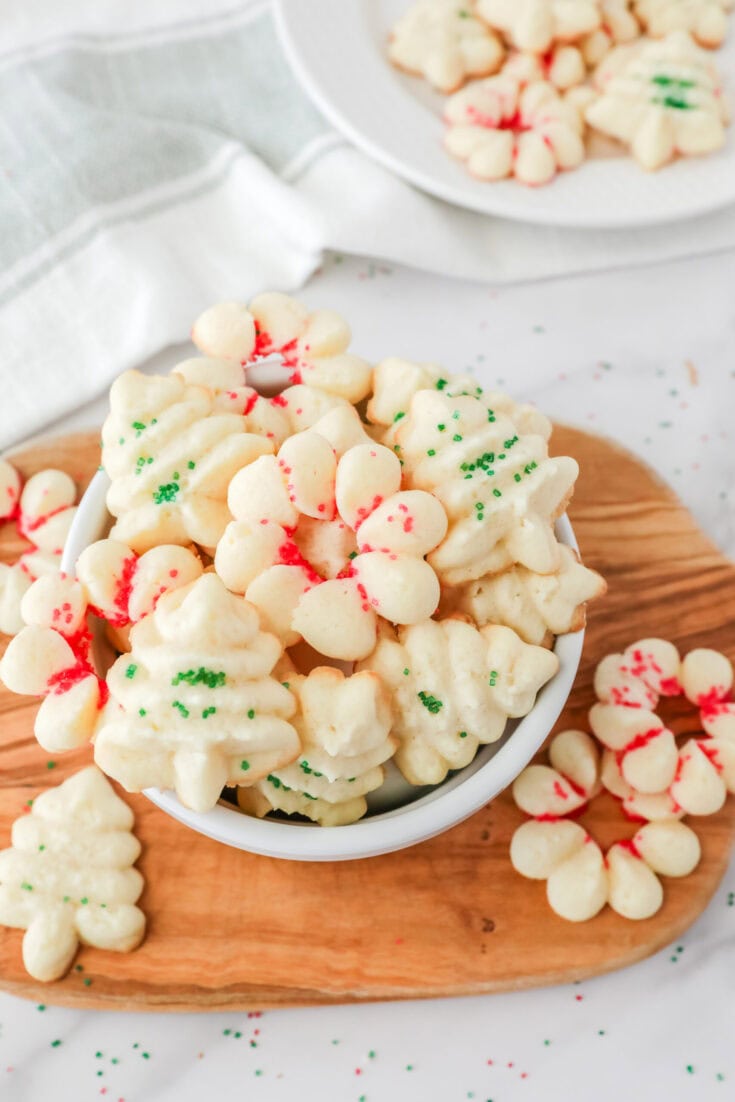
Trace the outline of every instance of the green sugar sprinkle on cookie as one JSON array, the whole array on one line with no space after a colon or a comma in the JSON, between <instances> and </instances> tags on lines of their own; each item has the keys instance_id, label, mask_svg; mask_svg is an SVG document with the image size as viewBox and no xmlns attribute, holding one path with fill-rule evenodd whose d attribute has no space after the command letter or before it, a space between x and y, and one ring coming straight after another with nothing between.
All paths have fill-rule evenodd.
<instances>
[{"instance_id":1,"label":"green sugar sprinkle on cookie","mask_svg":"<svg viewBox=\"0 0 735 1102\"><path fill-rule=\"evenodd\" d=\"M189 709L183 704L177 700L172 702L172 707L179 711L183 718L188 718L190 714Z\"/></svg>"},{"instance_id":2,"label":"green sugar sprinkle on cookie","mask_svg":"<svg viewBox=\"0 0 735 1102\"><path fill-rule=\"evenodd\" d=\"M208 688L212 689L224 686L226 682L226 675L224 671L216 671L199 666L197 670L191 669L177 673L171 682L172 686L176 686L182 682L192 685L203 684Z\"/></svg>"},{"instance_id":3,"label":"green sugar sprinkle on cookie","mask_svg":"<svg viewBox=\"0 0 735 1102\"><path fill-rule=\"evenodd\" d=\"M431 714L438 714L444 703L426 691L420 691L417 695L421 702Z\"/></svg>"}]
</instances>

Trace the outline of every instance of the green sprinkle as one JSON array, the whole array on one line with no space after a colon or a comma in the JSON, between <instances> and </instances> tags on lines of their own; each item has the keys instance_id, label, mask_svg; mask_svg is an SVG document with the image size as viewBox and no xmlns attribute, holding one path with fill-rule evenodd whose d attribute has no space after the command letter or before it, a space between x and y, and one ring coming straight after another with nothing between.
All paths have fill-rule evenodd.
<instances>
[{"instance_id":1,"label":"green sprinkle","mask_svg":"<svg viewBox=\"0 0 735 1102\"><path fill-rule=\"evenodd\" d=\"M446 427L446 425L442 423L436 426L437 430L441 432L445 431Z\"/></svg>"},{"instance_id":2,"label":"green sprinkle","mask_svg":"<svg viewBox=\"0 0 735 1102\"><path fill-rule=\"evenodd\" d=\"M394 423L399 421L400 420L406 416L405 411L398 411L395 415L393 419Z\"/></svg>"},{"instance_id":3,"label":"green sprinkle","mask_svg":"<svg viewBox=\"0 0 735 1102\"><path fill-rule=\"evenodd\" d=\"M21 883L21 889L27 891L33 891L33 885L25 881Z\"/></svg>"},{"instance_id":4,"label":"green sprinkle","mask_svg":"<svg viewBox=\"0 0 735 1102\"><path fill-rule=\"evenodd\" d=\"M489 684L492 688L496 685L498 676L498 672L491 669L489 677Z\"/></svg>"},{"instance_id":5,"label":"green sprinkle","mask_svg":"<svg viewBox=\"0 0 735 1102\"><path fill-rule=\"evenodd\" d=\"M216 714L217 709L213 705L204 709L202 713L202 718L206 719L210 716Z\"/></svg>"},{"instance_id":6,"label":"green sprinkle","mask_svg":"<svg viewBox=\"0 0 735 1102\"><path fill-rule=\"evenodd\" d=\"M145 423L138 421L134 421L131 426L138 434L145 430L146 427Z\"/></svg>"},{"instance_id":7,"label":"green sprinkle","mask_svg":"<svg viewBox=\"0 0 735 1102\"><path fill-rule=\"evenodd\" d=\"M160 505L164 503L171 503L176 501L176 496L180 489L178 482L174 481L169 483L159 485L158 489L152 495L154 504Z\"/></svg>"},{"instance_id":8,"label":"green sprinkle","mask_svg":"<svg viewBox=\"0 0 735 1102\"><path fill-rule=\"evenodd\" d=\"M260 1069L256 1069L254 1073L255 1077L260 1077L263 1075L263 1071Z\"/></svg>"},{"instance_id":9,"label":"green sprinkle","mask_svg":"<svg viewBox=\"0 0 735 1102\"><path fill-rule=\"evenodd\" d=\"M190 714L188 710L185 705L178 701L173 701L171 706L179 711L183 718L188 718Z\"/></svg>"},{"instance_id":10,"label":"green sprinkle","mask_svg":"<svg viewBox=\"0 0 735 1102\"><path fill-rule=\"evenodd\" d=\"M89 901L87 896L84 897L80 899L80 903L83 905L87 905Z\"/></svg>"},{"instance_id":11,"label":"green sprinkle","mask_svg":"<svg viewBox=\"0 0 735 1102\"><path fill-rule=\"evenodd\" d=\"M231 1035L232 1031L232 1030L228 1028L223 1030L223 1036L227 1036Z\"/></svg>"},{"instance_id":12,"label":"green sprinkle","mask_svg":"<svg viewBox=\"0 0 735 1102\"><path fill-rule=\"evenodd\" d=\"M358 553L357 551L353 551L349 553L348 558L351 560L357 557Z\"/></svg>"},{"instance_id":13,"label":"green sprinkle","mask_svg":"<svg viewBox=\"0 0 735 1102\"><path fill-rule=\"evenodd\" d=\"M459 738L463 739L467 737L467 733L466 731L462 731L457 734L459 734Z\"/></svg>"},{"instance_id":14,"label":"green sprinkle","mask_svg":"<svg viewBox=\"0 0 735 1102\"><path fill-rule=\"evenodd\" d=\"M256 714L254 708L253 710L252 708L248 710L247 715L250 720L254 719Z\"/></svg>"},{"instance_id":15,"label":"green sprinkle","mask_svg":"<svg viewBox=\"0 0 735 1102\"><path fill-rule=\"evenodd\" d=\"M490 409L489 408L487 412L488 414L488 422L493 424L496 420L496 418L494 413L495 412Z\"/></svg>"},{"instance_id":16,"label":"green sprinkle","mask_svg":"<svg viewBox=\"0 0 735 1102\"><path fill-rule=\"evenodd\" d=\"M147 1060L151 1057L149 1053L144 1051L141 1055L143 1059Z\"/></svg>"},{"instance_id":17,"label":"green sprinkle","mask_svg":"<svg viewBox=\"0 0 735 1102\"><path fill-rule=\"evenodd\" d=\"M428 457L432 457L436 455L436 453L435 449L428 449L427 452Z\"/></svg>"},{"instance_id":18,"label":"green sprinkle","mask_svg":"<svg viewBox=\"0 0 735 1102\"><path fill-rule=\"evenodd\" d=\"M246 760L242 760L240 764L240 768L242 771L246 771L250 769L250 763Z\"/></svg>"},{"instance_id":19,"label":"green sprinkle","mask_svg":"<svg viewBox=\"0 0 735 1102\"><path fill-rule=\"evenodd\" d=\"M502 496L502 492L498 489L496 488L492 490L494 497L498 498Z\"/></svg>"},{"instance_id":20,"label":"green sprinkle","mask_svg":"<svg viewBox=\"0 0 735 1102\"><path fill-rule=\"evenodd\" d=\"M447 380L443 378L439 378L435 385L437 389L441 391L445 389L448 384Z\"/></svg>"},{"instance_id":21,"label":"green sprinkle","mask_svg":"<svg viewBox=\"0 0 735 1102\"><path fill-rule=\"evenodd\" d=\"M368 1057L369 1059L373 1059L377 1056L375 1050L370 1050L368 1053Z\"/></svg>"},{"instance_id":22,"label":"green sprinkle","mask_svg":"<svg viewBox=\"0 0 735 1102\"><path fill-rule=\"evenodd\" d=\"M97 1051L95 1054L95 1058L100 1059L103 1057L103 1053L101 1051Z\"/></svg>"},{"instance_id":23,"label":"green sprinkle","mask_svg":"<svg viewBox=\"0 0 735 1102\"><path fill-rule=\"evenodd\" d=\"M51 1047L55 1048L59 1047L62 1043L63 1042L59 1039L58 1039L51 1042Z\"/></svg>"},{"instance_id":24,"label":"green sprinkle","mask_svg":"<svg viewBox=\"0 0 735 1102\"><path fill-rule=\"evenodd\" d=\"M408 676L410 673L409 667L408 669L407 667L403 669L403 674L404 676Z\"/></svg>"},{"instance_id":25,"label":"green sprinkle","mask_svg":"<svg viewBox=\"0 0 735 1102\"><path fill-rule=\"evenodd\" d=\"M290 688L290 683L287 681L285 681L281 683L283 687L287 689L288 691Z\"/></svg>"},{"instance_id":26,"label":"green sprinkle","mask_svg":"<svg viewBox=\"0 0 735 1102\"><path fill-rule=\"evenodd\" d=\"M63 902L66 903L70 902L70 896L66 895L64 896L63 897Z\"/></svg>"},{"instance_id":27,"label":"green sprinkle","mask_svg":"<svg viewBox=\"0 0 735 1102\"><path fill-rule=\"evenodd\" d=\"M132 679L137 671L137 664L129 664L125 671L125 677L128 679Z\"/></svg>"},{"instance_id":28,"label":"green sprinkle","mask_svg":"<svg viewBox=\"0 0 735 1102\"><path fill-rule=\"evenodd\" d=\"M692 1074L694 1073L694 1066L690 1064L686 1066L686 1069L687 1073Z\"/></svg>"},{"instance_id":29,"label":"green sprinkle","mask_svg":"<svg viewBox=\"0 0 735 1102\"><path fill-rule=\"evenodd\" d=\"M193 460L189 460L187 463L187 467L189 470L193 470L196 466L196 464Z\"/></svg>"},{"instance_id":30,"label":"green sprinkle","mask_svg":"<svg viewBox=\"0 0 735 1102\"><path fill-rule=\"evenodd\" d=\"M139 714L142 718L143 717L147 714L146 709L142 708L140 708L139 710Z\"/></svg>"},{"instance_id":31,"label":"green sprinkle","mask_svg":"<svg viewBox=\"0 0 735 1102\"><path fill-rule=\"evenodd\" d=\"M305 774L310 774L313 772L307 761L304 760L299 762L300 767Z\"/></svg>"},{"instance_id":32,"label":"green sprinkle","mask_svg":"<svg viewBox=\"0 0 735 1102\"><path fill-rule=\"evenodd\" d=\"M272 774L267 775L267 780L277 789L281 788L285 791L291 791L292 789L288 786L279 778Z\"/></svg>"},{"instance_id":33,"label":"green sprinkle","mask_svg":"<svg viewBox=\"0 0 735 1102\"><path fill-rule=\"evenodd\" d=\"M46 846L42 844L38 846L38 850L39 852L43 852L46 848Z\"/></svg>"},{"instance_id":34,"label":"green sprinkle","mask_svg":"<svg viewBox=\"0 0 735 1102\"><path fill-rule=\"evenodd\" d=\"M421 691L416 695L431 714L438 714L444 703L425 691Z\"/></svg>"},{"instance_id":35,"label":"green sprinkle","mask_svg":"<svg viewBox=\"0 0 735 1102\"><path fill-rule=\"evenodd\" d=\"M92 979L88 977L85 977L82 982L83 982L83 985L88 987L92 985Z\"/></svg>"},{"instance_id":36,"label":"green sprinkle","mask_svg":"<svg viewBox=\"0 0 735 1102\"><path fill-rule=\"evenodd\" d=\"M461 442L463 438L462 435L458 434L454 434L452 440L453 438L453 442Z\"/></svg>"},{"instance_id":37,"label":"green sprinkle","mask_svg":"<svg viewBox=\"0 0 735 1102\"><path fill-rule=\"evenodd\" d=\"M521 476L518 472L514 474L514 479L517 483L521 481Z\"/></svg>"},{"instance_id":38,"label":"green sprinkle","mask_svg":"<svg viewBox=\"0 0 735 1102\"><path fill-rule=\"evenodd\" d=\"M47 1005L43 1004L39 1004L37 1005L37 1009L40 1013L41 1012L45 1011Z\"/></svg>"},{"instance_id":39,"label":"green sprinkle","mask_svg":"<svg viewBox=\"0 0 735 1102\"><path fill-rule=\"evenodd\" d=\"M317 798L318 797L312 795L305 791L302 793L305 798L312 800L316 800Z\"/></svg>"},{"instance_id":40,"label":"green sprinkle","mask_svg":"<svg viewBox=\"0 0 735 1102\"><path fill-rule=\"evenodd\" d=\"M184 682L190 685L203 684L210 689L224 686L226 682L226 675L224 671L216 671L202 667L200 667L196 670L192 669L177 673L175 677L171 682L172 686L176 686L182 682Z\"/></svg>"},{"instance_id":41,"label":"green sprinkle","mask_svg":"<svg viewBox=\"0 0 735 1102\"><path fill-rule=\"evenodd\" d=\"M56 766L56 762L52 760L48 760L50 761L47 761L47 769L51 770L55 768Z\"/></svg>"},{"instance_id":42,"label":"green sprinkle","mask_svg":"<svg viewBox=\"0 0 735 1102\"><path fill-rule=\"evenodd\" d=\"M412 1071L414 1067L412 1064L407 1064L405 1070L408 1071Z\"/></svg>"}]
</instances>

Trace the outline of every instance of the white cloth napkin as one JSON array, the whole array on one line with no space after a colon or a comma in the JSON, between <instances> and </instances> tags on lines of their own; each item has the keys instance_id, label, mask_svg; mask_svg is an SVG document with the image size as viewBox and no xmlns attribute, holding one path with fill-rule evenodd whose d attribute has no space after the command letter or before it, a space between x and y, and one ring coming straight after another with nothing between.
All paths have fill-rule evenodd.
<instances>
[{"instance_id":1,"label":"white cloth napkin","mask_svg":"<svg viewBox=\"0 0 735 1102\"><path fill-rule=\"evenodd\" d=\"M183 337L196 314L214 300L247 297L263 288L294 289L307 279L328 249L393 260L454 276L496 282L524 280L671 258L735 246L735 209L681 225L633 232L572 231L529 227L460 210L426 196L380 168L334 133L301 92L284 59L266 1L246 0L233 8L210 0L161 0L154 6L103 0L92 6L81 0L29 0L5 12L0 65L0 340L4 400L0 405L0 448L9 445L99 394L118 373Z\"/></svg>"}]
</instances>

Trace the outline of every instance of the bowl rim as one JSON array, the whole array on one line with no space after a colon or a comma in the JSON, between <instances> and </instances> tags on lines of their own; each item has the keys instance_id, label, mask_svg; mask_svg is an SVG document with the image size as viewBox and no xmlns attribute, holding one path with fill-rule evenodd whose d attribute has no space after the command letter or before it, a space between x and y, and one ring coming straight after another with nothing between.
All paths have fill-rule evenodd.
<instances>
[{"instance_id":1,"label":"bowl rim","mask_svg":"<svg viewBox=\"0 0 735 1102\"><path fill-rule=\"evenodd\" d=\"M541 689L532 709L490 759L468 775L475 761L411 803L340 827L316 827L312 824L256 819L220 802L208 812L195 812L183 806L173 792L150 788L143 791L148 799L171 817L199 833L232 847L272 858L313 862L353 860L372 857L403 849L436 836L474 814L510 785L539 749L561 713L572 688L581 658L585 630L557 636L553 650L559 659L559 670ZM61 570L74 577L77 556L93 541L102 537L110 519L105 500L110 481L104 469L97 471L81 499L64 548ZM566 513L556 521L555 530L560 542L578 551L578 544Z\"/></svg>"}]
</instances>

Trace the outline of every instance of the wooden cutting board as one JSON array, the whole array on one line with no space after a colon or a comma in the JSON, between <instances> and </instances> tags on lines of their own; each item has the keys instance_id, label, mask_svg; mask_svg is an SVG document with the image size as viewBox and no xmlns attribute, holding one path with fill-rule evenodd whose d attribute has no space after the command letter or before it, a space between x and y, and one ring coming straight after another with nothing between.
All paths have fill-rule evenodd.
<instances>
[{"instance_id":1,"label":"wooden cutting board","mask_svg":"<svg viewBox=\"0 0 735 1102\"><path fill-rule=\"evenodd\" d=\"M735 827L735 802L730 798L720 814L693 822L702 840L703 859L692 877L665 883L665 905L655 917L635 924L607 910L585 925L567 924L547 909L543 885L520 879L508 863L508 841L522 818L506 793L465 822L437 838L402 852L363 861L319 865L280 861L229 849L190 831L141 797L129 797L144 850L139 865L147 881L141 904L149 919L145 945L129 956L82 948L76 969L59 983L44 986L28 979L21 962L21 931L0 930L0 986L37 1001L93 1008L184 1010L267 1007L492 992L575 980L632 964L679 937L705 907L726 869ZM732 623L735 612L735 569L700 532L686 510L648 468L610 442L572 429L558 428L553 450L577 456L583 469L570 513L586 562L606 574L610 593L593 607L577 684L557 728L585 725L594 666L603 655L645 635L663 635L685 651L700 644L715 647L735 658ZM32 738L33 702L0 691L0 846L8 844L10 825L40 789L57 783L91 759L90 749L63 756L54 764ZM98 464L97 438L77 435L18 455L15 460L26 475L47 465L62 466L84 484ZM602 796L582 820L603 846L634 831L611 798ZM677 701L664 714L679 735L694 732L694 717ZM0 555L10 558L19 542L7 528L0 536Z\"/></svg>"}]
</instances>

